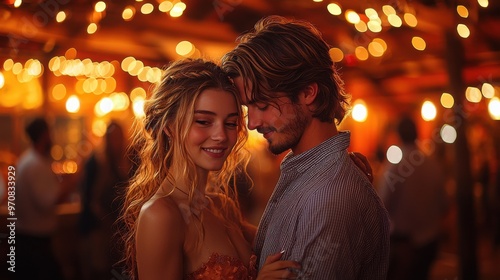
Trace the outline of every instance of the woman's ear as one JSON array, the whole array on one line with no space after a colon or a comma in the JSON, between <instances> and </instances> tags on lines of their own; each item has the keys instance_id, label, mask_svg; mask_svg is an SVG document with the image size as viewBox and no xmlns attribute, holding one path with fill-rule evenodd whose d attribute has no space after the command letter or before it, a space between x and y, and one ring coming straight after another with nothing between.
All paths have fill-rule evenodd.
<instances>
[{"instance_id":1,"label":"woman's ear","mask_svg":"<svg viewBox=\"0 0 500 280\"><path fill-rule=\"evenodd\" d=\"M167 127L166 126L163 130L165 134L166 138L166 142L165 145L166 145L165 147L167 151L170 149L171 141L171 133Z\"/></svg>"},{"instance_id":2,"label":"woman's ear","mask_svg":"<svg viewBox=\"0 0 500 280\"><path fill-rule=\"evenodd\" d=\"M314 102L318 92L318 87L317 83L311 83L302 90L302 96L301 94L302 102L305 105L310 105Z\"/></svg>"},{"instance_id":3,"label":"woman's ear","mask_svg":"<svg viewBox=\"0 0 500 280\"><path fill-rule=\"evenodd\" d=\"M170 143L171 136L172 134L168 127L166 127L163 129L163 133L164 131L166 138L167 136L167 138Z\"/></svg>"}]
</instances>

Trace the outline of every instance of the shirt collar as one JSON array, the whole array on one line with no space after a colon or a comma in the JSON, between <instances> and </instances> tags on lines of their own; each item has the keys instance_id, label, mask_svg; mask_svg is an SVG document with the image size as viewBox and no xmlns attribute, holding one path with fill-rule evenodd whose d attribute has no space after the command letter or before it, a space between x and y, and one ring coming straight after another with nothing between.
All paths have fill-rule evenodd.
<instances>
[{"instance_id":1,"label":"shirt collar","mask_svg":"<svg viewBox=\"0 0 500 280\"><path fill-rule=\"evenodd\" d=\"M314 166L341 151L345 150L349 147L350 141L350 131L340 131L338 134L326 140L317 146L302 153L295 156L291 150L284 158L280 166L281 171L288 171L286 172L294 171L302 173L312 166Z\"/></svg>"}]
</instances>

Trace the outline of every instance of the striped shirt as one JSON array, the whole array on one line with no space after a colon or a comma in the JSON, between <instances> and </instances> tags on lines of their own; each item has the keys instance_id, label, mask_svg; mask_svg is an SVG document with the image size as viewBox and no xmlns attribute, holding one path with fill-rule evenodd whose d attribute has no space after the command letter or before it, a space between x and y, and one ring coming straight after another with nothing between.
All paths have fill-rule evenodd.
<instances>
[{"instance_id":1,"label":"striped shirt","mask_svg":"<svg viewBox=\"0 0 500 280\"><path fill-rule=\"evenodd\" d=\"M347 152L350 141L350 132L339 132L339 134L327 140L314 148L295 156L290 152L283 160L280 167L281 175L260 222L255 242L255 251L259 257L259 270L268 256L284 250L283 260L295 260L301 264L301 269L298 273L298 279L338 280L355 279L386 279L389 257L389 221L387 212L372 186L365 176L354 164Z\"/></svg>"}]
</instances>

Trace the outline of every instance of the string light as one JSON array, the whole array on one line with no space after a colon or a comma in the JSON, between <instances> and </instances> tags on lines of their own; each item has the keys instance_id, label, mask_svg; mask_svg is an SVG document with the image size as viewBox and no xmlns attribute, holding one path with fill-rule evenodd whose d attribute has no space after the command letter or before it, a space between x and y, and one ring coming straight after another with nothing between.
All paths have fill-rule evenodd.
<instances>
[{"instance_id":1,"label":"string light","mask_svg":"<svg viewBox=\"0 0 500 280\"><path fill-rule=\"evenodd\" d=\"M483 83L481 90L482 94L485 98L493 98L495 95L495 90L493 86L491 84L487 83Z\"/></svg>"},{"instance_id":2,"label":"string light","mask_svg":"<svg viewBox=\"0 0 500 280\"><path fill-rule=\"evenodd\" d=\"M87 28L87 33L90 34L94 34L97 30L97 24L95 23L90 23Z\"/></svg>"},{"instance_id":3,"label":"string light","mask_svg":"<svg viewBox=\"0 0 500 280\"><path fill-rule=\"evenodd\" d=\"M426 46L426 43L424 39L420 37L416 36L412 38L412 44L415 49L421 51L425 50Z\"/></svg>"},{"instance_id":4,"label":"string light","mask_svg":"<svg viewBox=\"0 0 500 280\"><path fill-rule=\"evenodd\" d=\"M421 115L423 120L428 121L434 120L437 114L437 110L433 102L429 101L424 101L424 102L421 108Z\"/></svg>"},{"instance_id":5,"label":"string light","mask_svg":"<svg viewBox=\"0 0 500 280\"><path fill-rule=\"evenodd\" d=\"M329 13L333 15L337 15L337 16L341 14L342 12L342 10L338 3L331 3L327 5L327 9Z\"/></svg>"},{"instance_id":6,"label":"string light","mask_svg":"<svg viewBox=\"0 0 500 280\"><path fill-rule=\"evenodd\" d=\"M178 2L174 4L174 5L170 11L170 16L173 17L178 17L182 16L183 13L186 8L186 4L182 2Z\"/></svg>"},{"instance_id":7,"label":"string light","mask_svg":"<svg viewBox=\"0 0 500 280\"><path fill-rule=\"evenodd\" d=\"M339 62L343 60L344 56L344 54L341 49L337 48L332 48L329 50L329 54L332 59L333 62Z\"/></svg>"},{"instance_id":8,"label":"string light","mask_svg":"<svg viewBox=\"0 0 500 280\"><path fill-rule=\"evenodd\" d=\"M487 0L477 0L479 5L484 8L487 8L489 5L489 1Z\"/></svg>"},{"instance_id":9,"label":"string light","mask_svg":"<svg viewBox=\"0 0 500 280\"><path fill-rule=\"evenodd\" d=\"M80 107L80 102L79 98L75 95L72 95L67 99L66 104L66 108L67 112L72 113L76 113L79 111Z\"/></svg>"},{"instance_id":10,"label":"string light","mask_svg":"<svg viewBox=\"0 0 500 280\"><path fill-rule=\"evenodd\" d=\"M0 73L0 89L2 89L4 87L5 83L5 78L3 73L1 71Z\"/></svg>"},{"instance_id":11,"label":"string light","mask_svg":"<svg viewBox=\"0 0 500 280\"><path fill-rule=\"evenodd\" d=\"M91 94L98 102L93 101L96 116L92 121L92 130L96 136L103 136L106 130L106 122L100 118L108 119L111 112L130 109L137 118L144 117L144 104L147 94L142 86L135 87L129 94L117 91L117 82L114 76L116 71L124 71L127 76L137 77L139 83L155 83L160 81L162 72L160 68L146 65L146 63L133 57L128 57L119 62L98 62L82 57L78 58L77 49L71 49L63 56L53 56L46 65L33 58L21 62L8 58L3 63L3 70L0 74L0 90L4 86L6 78L14 77L17 81L26 83L43 75L44 71L49 71L66 82L70 76L75 81L74 86L70 83L67 85L55 82L48 95L51 102L58 102L65 105L68 113L78 113L81 109L81 99L83 94ZM351 58L353 48L357 60L365 60L371 57L382 57L387 50L387 43L380 38L371 39L377 35L388 27L401 27L403 23L410 27L416 27L418 23L417 17L411 13L399 13L391 5L385 5L380 9L368 8L357 12L350 10L344 12L345 20L351 23L358 32L370 38L355 48L343 43L337 48L330 49L329 54L335 63L341 62L346 57L342 49L347 50ZM133 21L138 11L147 16L156 12L162 16L181 17L186 9L186 4L180 1L159 1L150 3L141 0L137 0L122 8L121 18L125 21ZM477 87L469 90L469 102L480 102L482 97L488 98L488 110L491 118L500 120L500 100L495 95L495 89L490 83L484 83L479 91ZM88 16L86 32L92 34L106 28L104 19L109 8L105 1L98 1ZM61 146L56 146L51 152L54 159L62 161L52 167L60 173L72 174L78 171L77 161L64 157L65 153ZM352 117L357 121L365 121L369 112L363 101L358 99L353 106ZM185 41L175 46L178 55L190 57L200 52L191 42ZM456 138L456 131L452 126L444 124L440 131L441 138L447 143L453 143ZM394 163L400 162L402 155L401 148L392 145L387 152L387 157ZM437 111L434 104L426 102L422 106L422 117L434 119ZM57 23L66 23L74 15L61 10L51 15ZM326 6L329 13L344 20L342 7L336 3L331 3ZM447 93L442 93L440 101L443 108L452 108L454 104L453 96ZM463 38L470 38L471 31L466 24L457 24L457 33ZM424 38L414 37L411 42L414 48L421 51L427 49ZM457 8L457 14L463 18L469 18L469 10L460 4ZM17 8L25 4L22 0L13 0L13 6ZM477 0L480 7L488 7L488 0ZM21 108L30 108L28 103ZM1 102L6 100L3 95ZM317 3L322 0L312 0ZM50 53L50 47L46 53Z\"/></svg>"},{"instance_id":12,"label":"string light","mask_svg":"<svg viewBox=\"0 0 500 280\"><path fill-rule=\"evenodd\" d=\"M411 27L416 27L418 23L418 21L414 14L409 13L405 13L404 15L404 19L407 25Z\"/></svg>"},{"instance_id":13,"label":"string light","mask_svg":"<svg viewBox=\"0 0 500 280\"><path fill-rule=\"evenodd\" d=\"M366 48L362 46L358 46L357 48L356 46L355 52L356 58L361 61L364 61L368 59L369 57L369 56L368 52Z\"/></svg>"},{"instance_id":14,"label":"string light","mask_svg":"<svg viewBox=\"0 0 500 280\"><path fill-rule=\"evenodd\" d=\"M178 43L176 47L176 53L182 56L187 57L188 57L194 53L195 46L190 42L188 41L182 41Z\"/></svg>"},{"instance_id":15,"label":"string light","mask_svg":"<svg viewBox=\"0 0 500 280\"><path fill-rule=\"evenodd\" d=\"M345 17L347 21L353 24L355 24L359 22L361 20L360 17L355 11L351 10L347 10L345 13Z\"/></svg>"},{"instance_id":16,"label":"string light","mask_svg":"<svg viewBox=\"0 0 500 280\"><path fill-rule=\"evenodd\" d=\"M488 104L488 111L490 115L490 117L494 120L500 120L500 100L498 97L495 97L491 98Z\"/></svg>"},{"instance_id":17,"label":"string light","mask_svg":"<svg viewBox=\"0 0 500 280\"><path fill-rule=\"evenodd\" d=\"M174 6L172 2L168 1L164 1L160 3L158 8L159 8L160 11L166 13L170 11L173 7Z\"/></svg>"},{"instance_id":18,"label":"string light","mask_svg":"<svg viewBox=\"0 0 500 280\"><path fill-rule=\"evenodd\" d=\"M396 14L396 12L394 8L395 7L393 7L389 5L384 5L382 8L383 13L387 16L391 15Z\"/></svg>"},{"instance_id":19,"label":"string light","mask_svg":"<svg viewBox=\"0 0 500 280\"><path fill-rule=\"evenodd\" d=\"M77 80L75 88L77 93L113 94L117 86L116 79L112 77L115 69L111 63L101 63L93 62L89 59L80 60L76 59L76 51L72 54L51 58L47 66L50 71L56 76L68 76L77 77L82 75L87 78ZM349 9L344 12L345 20L353 24L357 31L361 33L369 31L374 33L381 32L383 27L390 25L394 27L401 27L403 23L411 27L416 27L418 23L417 17L413 14L408 12L399 14L392 5L384 5L381 9L367 8L359 14L355 11ZM140 0L124 7L122 14L123 21L132 21L136 13L136 7L142 13L147 15L153 13L155 9L163 13L167 13L174 17L181 17L186 8L186 4L181 1L164 1L158 0L158 6ZM130 56L117 65L131 76L136 76L139 81L154 83L161 79L161 69L145 65L145 63ZM19 81L26 82L35 77L39 77L44 72L43 65L38 61L33 60L24 65L11 59L5 59L3 67L17 76ZM357 60L361 61L366 60L370 57L380 57L384 55L387 49L387 44L381 38L376 38L367 44L354 48L354 53L349 56L355 55ZM90 22L87 27L87 34L95 34L101 27L99 22L106 14L107 5L105 1L99 1L92 6L94 14L90 17L96 22ZM182 41L176 47L176 51L180 56L190 57L195 53L199 54L199 50L191 43L187 41ZM57 90L53 88L50 98L54 101L59 101L65 99L67 90L61 88L62 84L58 84ZM334 62L341 62L345 57L345 53L339 48L331 48L330 55ZM415 49L422 51L426 50L426 41L420 37L412 37L412 44ZM329 13L337 16L343 13L341 6L337 3L330 3L326 6ZM493 86L485 83L480 91L485 98L492 98L495 93ZM452 108L454 101L451 95L443 93L441 97L441 105L446 108ZM469 28L464 24L457 24L457 32L464 38L468 38L471 34ZM464 5L458 5L456 9L457 14L464 18L469 17L469 11ZM61 24L68 19L68 14L64 11L59 11L54 19ZM485 0L477 0L481 7L487 7L489 3ZM14 6L20 7L23 1L16 0ZM478 100L477 90L474 92L472 100ZM348 49L352 51L352 48L343 46L343 49Z\"/></svg>"},{"instance_id":20,"label":"string light","mask_svg":"<svg viewBox=\"0 0 500 280\"><path fill-rule=\"evenodd\" d=\"M106 3L102 1L100 1L95 4L94 8L96 12L101 13L105 11L106 7Z\"/></svg>"},{"instance_id":21,"label":"string light","mask_svg":"<svg viewBox=\"0 0 500 280\"><path fill-rule=\"evenodd\" d=\"M154 10L154 6L150 3L146 3L141 6L141 13L145 15L151 14Z\"/></svg>"},{"instance_id":22,"label":"string light","mask_svg":"<svg viewBox=\"0 0 500 280\"><path fill-rule=\"evenodd\" d=\"M480 102L482 98L482 94L478 87L467 87L465 94L465 96L468 101L472 103L478 103Z\"/></svg>"},{"instance_id":23,"label":"string light","mask_svg":"<svg viewBox=\"0 0 500 280\"><path fill-rule=\"evenodd\" d=\"M376 20L371 19L367 24L369 30L375 33L381 32L382 30L382 26L380 20Z\"/></svg>"},{"instance_id":24,"label":"string light","mask_svg":"<svg viewBox=\"0 0 500 280\"><path fill-rule=\"evenodd\" d=\"M401 27L402 25L402 21L400 17L398 15L394 14L389 14L387 18L390 24L394 27Z\"/></svg>"},{"instance_id":25,"label":"string light","mask_svg":"<svg viewBox=\"0 0 500 280\"><path fill-rule=\"evenodd\" d=\"M468 38L470 35L470 31L468 27L464 24L458 24L457 27L457 31L460 37L464 38Z\"/></svg>"},{"instance_id":26,"label":"string light","mask_svg":"<svg viewBox=\"0 0 500 280\"><path fill-rule=\"evenodd\" d=\"M443 141L450 144L454 143L457 137L457 133L455 128L447 124L445 124L441 127L440 132L440 136Z\"/></svg>"},{"instance_id":27,"label":"string light","mask_svg":"<svg viewBox=\"0 0 500 280\"><path fill-rule=\"evenodd\" d=\"M369 43L368 48L369 51L372 56L377 57L381 57L384 53L387 47L382 39L376 38L371 42Z\"/></svg>"},{"instance_id":28,"label":"string light","mask_svg":"<svg viewBox=\"0 0 500 280\"><path fill-rule=\"evenodd\" d=\"M469 12L467 8L466 7L462 5L458 5L456 9L459 16L461 16L463 18L467 18L469 16Z\"/></svg>"},{"instance_id":29,"label":"string light","mask_svg":"<svg viewBox=\"0 0 500 280\"><path fill-rule=\"evenodd\" d=\"M372 8L368 8L366 9L365 10L365 15L370 19L375 19L379 18L378 14L376 10Z\"/></svg>"},{"instance_id":30,"label":"string light","mask_svg":"<svg viewBox=\"0 0 500 280\"><path fill-rule=\"evenodd\" d=\"M395 145L391 145L387 150L386 153L386 157L389 162L393 164L397 164L402 160L403 154L401 148Z\"/></svg>"},{"instance_id":31,"label":"string light","mask_svg":"<svg viewBox=\"0 0 500 280\"><path fill-rule=\"evenodd\" d=\"M358 122L365 122L368 116L368 111L366 105L366 103L361 99L359 99L355 101L354 104L352 111L352 116L354 120Z\"/></svg>"},{"instance_id":32,"label":"string light","mask_svg":"<svg viewBox=\"0 0 500 280\"><path fill-rule=\"evenodd\" d=\"M126 6L122 13L122 18L126 21L130 21L132 20L134 16L136 11L134 7L132 6Z\"/></svg>"},{"instance_id":33,"label":"string light","mask_svg":"<svg viewBox=\"0 0 500 280\"><path fill-rule=\"evenodd\" d=\"M444 108L452 108L454 104L454 99L452 95L448 93L444 92L446 93L442 93L440 100L441 104Z\"/></svg>"},{"instance_id":34,"label":"string light","mask_svg":"<svg viewBox=\"0 0 500 280\"><path fill-rule=\"evenodd\" d=\"M364 21L360 21L354 25L357 31L358 30L360 32L366 32L368 29L367 25Z\"/></svg>"},{"instance_id":35,"label":"string light","mask_svg":"<svg viewBox=\"0 0 500 280\"><path fill-rule=\"evenodd\" d=\"M61 22L65 21L66 17L67 17L65 12L63 11L59 11L56 16L56 21L59 23L63 23Z\"/></svg>"}]
</instances>

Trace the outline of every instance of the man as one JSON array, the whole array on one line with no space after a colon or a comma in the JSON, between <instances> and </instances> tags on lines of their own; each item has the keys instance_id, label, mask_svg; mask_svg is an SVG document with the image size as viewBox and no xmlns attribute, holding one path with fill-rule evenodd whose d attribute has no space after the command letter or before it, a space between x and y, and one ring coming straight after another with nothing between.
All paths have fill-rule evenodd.
<instances>
[{"instance_id":1,"label":"man","mask_svg":"<svg viewBox=\"0 0 500 280\"><path fill-rule=\"evenodd\" d=\"M399 163L395 164L388 163L383 172L379 184L380 195L388 211L391 221L391 258L388 279L416 279L421 280L428 279L431 267L437 255L440 242L444 232L444 221L448 212L448 200L445 189L446 181L446 175L440 162L435 158L427 155L417 145L418 136L416 124L411 117L403 116L397 126L398 135L402 143L403 158Z\"/></svg>"},{"instance_id":2,"label":"man","mask_svg":"<svg viewBox=\"0 0 500 280\"><path fill-rule=\"evenodd\" d=\"M16 214L17 218L16 239L16 247L17 265L14 279L62 279L61 273L52 250L52 238L57 226L57 218L56 207L62 196L62 190L57 178L51 169L51 164L49 157L52 144L49 126L44 118L36 118L26 126L26 132L32 144L19 159L16 169Z\"/></svg>"},{"instance_id":3,"label":"man","mask_svg":"<svg viewBox=\"0 0 500 280\"><path fill-rule=\"evenodd\" d=\"M259 270L268 256L283 250L282 259L294 260L301 264L301 270L296 272L299 279L385 279L388 265L389 249L389 224L386 211L367 178L350 159L347 149L350 141L350 132L339 132L336 126L344 118L348 101L338 74L329 55L329 48L317 29L309 23L272 16L257 22L254 30L240 37L238 46L222 58L222 66L233 79L241 94L244 103L248 108L248 127L262 133L268 142L270 151L276 154L292 149L281 163L281 175L260 222L255 242L255 250L259 258Z\"/></svg>"}]
</instances>

